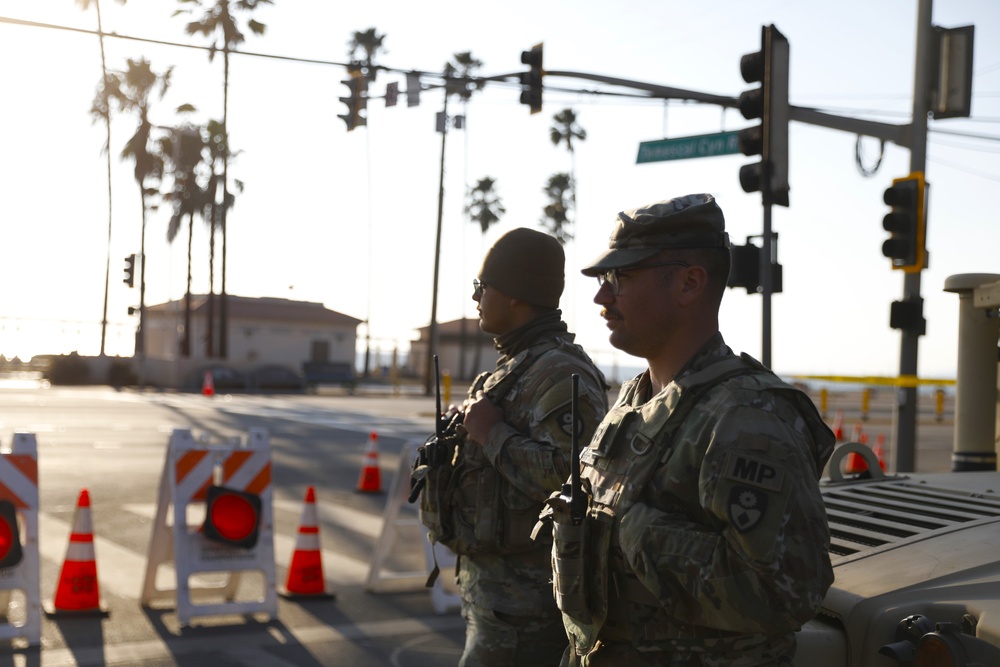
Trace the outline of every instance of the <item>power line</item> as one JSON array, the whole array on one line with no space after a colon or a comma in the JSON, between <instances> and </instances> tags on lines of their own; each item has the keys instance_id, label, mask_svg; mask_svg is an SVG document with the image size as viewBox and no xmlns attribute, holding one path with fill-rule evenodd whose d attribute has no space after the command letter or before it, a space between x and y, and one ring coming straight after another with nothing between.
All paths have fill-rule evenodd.
<instances>
[{"instance_id":1,"label":"power line","mask_svg":"<svg viewBox=\"0 0 1000 667\"><path fill-rule=\"evenodd\" d=\"M927 161L949 167L958 171L964 172L990 180L1000 182L1000 176L985 173L985 172L969 169L966 165L961 165L934 157L929 157Z\"/></svg>"}]
</instances>

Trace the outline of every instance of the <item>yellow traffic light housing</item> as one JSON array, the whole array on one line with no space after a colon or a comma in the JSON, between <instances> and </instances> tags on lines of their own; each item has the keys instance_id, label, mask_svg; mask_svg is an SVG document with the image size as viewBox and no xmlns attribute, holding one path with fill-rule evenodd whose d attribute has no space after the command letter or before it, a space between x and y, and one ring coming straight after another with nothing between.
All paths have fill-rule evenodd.
<instances>
[{"instance_id":1,"label":"yellow traffic light housing","mask_svg":"<svg viewBox=\"0 0 1000 667\"><path fill-rule=\"evenodd\" d=\"M885 190L883 200L892 209L883 218L883 228L890 233L890 237L883 243L882 253L892 260L892 269L912 273L918 272L927 266L926 239L926 184L923 172L915 172L905 177L894 179L891 187Z\"/></svg>"}]
</instances>

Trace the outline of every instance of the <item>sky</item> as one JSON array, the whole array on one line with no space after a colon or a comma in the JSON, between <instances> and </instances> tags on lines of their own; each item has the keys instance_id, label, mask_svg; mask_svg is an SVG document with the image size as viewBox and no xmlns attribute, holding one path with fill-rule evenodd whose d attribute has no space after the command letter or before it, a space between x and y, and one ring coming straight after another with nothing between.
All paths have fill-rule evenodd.
<instances>
[{"instance_id":1,"label":"sky","mask_svg":"<svg viewBox=\"0 0 1000 667\"><path fill-rule=\"evenodd\" d=\"M482 62L481 76L521 71L520 52L543 42L545 70L595 74L732 97L752 87L740 77L740 57L760 48L760 26L774 24L790 41L790 102L837 115L905 125L912 112L917 0L844 0L824 6L795 1L563 0L474 4L466 2L278 0L252 14L268 28L263 36L248 35L242 50L281 58L234 54L231 60L228 132L237 154L229 175L245 184L228 219L228 293L312 301L367 322L357 328L362 349L367 336L376 355L404 352L430 320L442 141L434 121L444 102L440 90L425 90L417 108L369 101L368 126L349 133L340 118L349 39L372 26L385 37L381 72L369 91L376 96L408 70L439 72L454 53L469 51ZM753 123L719 106L599 94L595 91L635 93L578 78L547 76L541 114L530 114L514 84L489 84L464 106L451 99L448 115L464 114L465 125L446 134L438 322L476 316L471 286L484 252L502 234L518 226L540 228L546 180L554 173L574 171L578 186L576 214L568 244L564 319L599 364L629 367L642 362L612 349L593 297L598 284L578 271L605 248L617 212L696 191L715 194L735 244L762 232L761 195L740 189L738 169L753 159L738 155L636 165L639 142L741 129ZM132 355L138 290L122 284L124 256L140 252L140 201L131 166L117 157L136 124L131 116L113 116L110 251L105 129L88 114L101 71L99 41L94 34L0 22L0 354L98 353L109 255L107 354ZM875 140L794 121L790 128L790 207L772 211L785 291L772 297L772 366L778 373L890 377L899 371L900 333L888 327L890 303L903 297L903 277L882 254L885 187L911 170L909 149ZM955 377L958 298L942 290L948 275L1000 272L1000 216L996 202L1000 170L1000 4L993 0L938 0L932 14L935 26L975 25L972 118L930 121L927 152L929 269L921 274L927 335L920 339L918 371L922 377ZM157 73L172 68L171 89L150 110L154 124L178 125L177 106L193 103L197 123L222 116L222 57L209 61L207 51L108 36L105 49L109 69L124 69L128 58L146 57ZM206 47L208 38L187 35L173 0L101 2L105 33ZM146 221L146 305L183 297L186 269L186 236L166 243L167 206ZM762 297L731 288L723 301L720 325L730 347L761 358ZM97 13L70 0L0 0L0 17L94 31ZM507 214L484 234L463 212L466 189L485 176L493 177ZM570 107L587 134L573 156L548 138L554 114ZM207 230L199 221L194 238L194 292L208 291Z\"/></svg>"}]
</instances>

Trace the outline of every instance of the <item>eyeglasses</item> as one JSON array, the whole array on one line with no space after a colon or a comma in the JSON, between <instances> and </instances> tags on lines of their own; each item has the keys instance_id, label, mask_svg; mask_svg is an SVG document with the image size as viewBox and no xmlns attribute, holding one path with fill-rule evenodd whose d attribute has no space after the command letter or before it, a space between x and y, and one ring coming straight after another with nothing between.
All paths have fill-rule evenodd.
<instances>
[{"instance_id":1,"label":"eyeglasses","mask_svg":"<svg viewBox=\"0 0 1000 667\"><path fill-rule=\"evenodd\" d=\"M629 272L651 268L671 266L691 266L688 262L676 260L644 265L612 269L596 276L601 288L607 283L610 284L612 295L618 296L620 288L620 271Z\"/></svg>"},{"instance_id":2,"label":"eyeglasses","mask_svg":"<svg viewBox=\"0 0 1000 667\"><path fill-rule=\"evenodd\" d=\"M475 300L481 299L484 291L487 286L487 283L482 282L478 279L473 279L473 285L474 289L473 296Z\"/></svg>"}]
</instances>

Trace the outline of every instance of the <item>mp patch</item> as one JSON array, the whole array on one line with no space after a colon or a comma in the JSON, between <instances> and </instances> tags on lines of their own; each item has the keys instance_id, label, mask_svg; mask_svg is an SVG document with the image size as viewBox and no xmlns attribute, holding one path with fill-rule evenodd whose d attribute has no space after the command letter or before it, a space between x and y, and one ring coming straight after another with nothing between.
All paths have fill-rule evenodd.
<instances>
[{"instance_id":1,"label":"mp patch","mask_svg":"<svg viewBox=\"0 0 1000 667\"><path fill-rule=\"evenodd\" d=\"M765 516L768 503L768 495L758 490L745 486L733 486L730 492L728 507L729 520L739 533L743 533L759 525Z\"/></svg>"},{"instance_id":2,"label":"mp patch","mask_svg":"<svg viewBox=\"0 0 1000 667\"><path fill-rule=\"evenodd\" d=\"M731 452L726 456L725 469L725 478L735 482L752 485L766 490L776 492L781 490L784 471L771 464L740 452Z\"/></svg>"}]
</instances>

